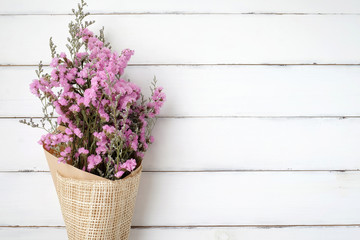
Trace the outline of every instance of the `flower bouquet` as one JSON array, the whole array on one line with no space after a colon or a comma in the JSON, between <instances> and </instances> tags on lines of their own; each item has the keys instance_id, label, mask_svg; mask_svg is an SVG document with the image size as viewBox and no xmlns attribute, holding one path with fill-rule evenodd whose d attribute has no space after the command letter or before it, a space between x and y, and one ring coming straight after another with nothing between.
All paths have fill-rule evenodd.
<instances>
[{"instance_id":1,"label":"flower bouquet","mask_svg":"<svg viewBox=\"0 0 360 240\"><path fill-rule=\"evenodd\" d=\"M76 19L69 24L68 53L57 53L55 45L50 37L50 47L52 56L51 73L45 73L41 61L36 72L38 77L30 85L31 92L41 100L44 116L37 123L33 119L20 121L30 126L45 129L48 133L38 142L43 146L59 199L69 239L127 239L129 233L141 172L144 154L154 139L150 134L165 98L161 87L156 87L156 78L151 85L152 95L146 100L138 86L122 77L125 68L134 52L128 49L122 51L120 55L111 50L110 44L105 40L103 27L97 36L87 28L95 21L83 21L88 14L83 11L86 3L82 0L77 10L72 9Z\"/></svg>"}]
</instances>

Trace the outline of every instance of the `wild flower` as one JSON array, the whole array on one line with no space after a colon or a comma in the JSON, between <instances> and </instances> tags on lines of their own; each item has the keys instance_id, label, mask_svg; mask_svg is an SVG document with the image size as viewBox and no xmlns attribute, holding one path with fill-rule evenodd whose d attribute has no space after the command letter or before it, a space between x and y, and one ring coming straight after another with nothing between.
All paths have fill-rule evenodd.
<instances>
[{"instance_id":1,"label":"wild flower","mask_svg":"<svg viewBox=\"0 0 360 240\"><path fill-rule=\"evenodd\" d=\"M56 52L56 47L50 37L50 47L52 55L51 68L51 73L44 73L42 62L36 72L38 77L30 85L30 91L40 99L43 105L43 116L39 124L32 121L23 120L20 122L36 127L44 128L48 133L42 136L39 142L47 150L59 158L60 162L70 164L78 168L109 179L115 180L126 176L141 164L145 153L154 139L150 134L162 106L166 98L161 87L156 87L156 78L151 86L152 94L150 98L146 100L138 86L122 77L125 69L135 51L127 49L123 50L120 55L111 49L110 44L105 41L104 29L100 30L99 37L87 28L95 22L82 21L89 14L82 11L87 4L82 0L77 10L72 9L76 20L68 25L70 35L67 46L69 54ZM63 126L62 131L57 125ZM58 116L56 121L54 111Z\"/></svg>"}]
</instances>

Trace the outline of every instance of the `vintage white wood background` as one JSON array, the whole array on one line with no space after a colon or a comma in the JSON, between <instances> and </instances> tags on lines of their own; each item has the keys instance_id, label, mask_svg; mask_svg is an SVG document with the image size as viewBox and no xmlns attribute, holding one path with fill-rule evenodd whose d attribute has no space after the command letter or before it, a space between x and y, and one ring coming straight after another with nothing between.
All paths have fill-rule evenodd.
<instances>
[{"instance_id":1,"label":"vintage white wood background","mask_svg":"<svg viewBox=\"0 0 360 240\"><path fill-rule=\"evenodd\" d=\"M136 53L126 74L145 89L155 74L166 90L168 99L154 132L156 142L147 154L130 239L149 240L182 239L205 240L255 240L259 239L276 240L360 240L360 0L182 0L105 0L101 1L89 0L89 9L97 23L92 30L105 25L106 35L115 49L132 48ZM52 35L59 48L64 48L70 11L78 2L71 0L54 1L36 0L0 0L0 147L0 239L67 239L56 196L41 148L36 142L42 132L19 124L19 118L40 116L40 102L29 93L28 85L35 76L34 69L39 60L49 63L48 39Z\"/></svg>"}]
</instances>

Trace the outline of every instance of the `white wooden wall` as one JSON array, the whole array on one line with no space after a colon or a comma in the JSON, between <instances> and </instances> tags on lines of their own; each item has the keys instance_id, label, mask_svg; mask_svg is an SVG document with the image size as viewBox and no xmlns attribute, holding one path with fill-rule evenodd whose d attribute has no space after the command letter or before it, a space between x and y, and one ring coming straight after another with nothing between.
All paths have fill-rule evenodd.
<instances>
[{"instance_id":1,"label":"white wooden wall","mask_svg":"<svg viewBox=\"0 0 360 240\"><path fill-rule=\"evenodd\" d=\"M132 48L136 53L127 72L128 77L145 88L155 74L166 90L168 99L154 132L156 142L146 156L144 170L131 232L130 240L209 240L255 240L259 239L276 240L360 240L360 2L356 0L181 0L105 0L99 1L89 0L89 9L97 22L94 30L103 25L107 36L115 49ZM59 47L64 49L70 10L78 2L71 0L54 1L38 0L0 0L0 147L0 239L13 239L54 240L67 239L58 202L41 148L36 142L43 132L18 124L19 117L37 117L41 114L38 100L29 93L28 85L35 76L34 69L39 60L49 63L48 38L52 36Z\"/></svg>"}]
</instances>

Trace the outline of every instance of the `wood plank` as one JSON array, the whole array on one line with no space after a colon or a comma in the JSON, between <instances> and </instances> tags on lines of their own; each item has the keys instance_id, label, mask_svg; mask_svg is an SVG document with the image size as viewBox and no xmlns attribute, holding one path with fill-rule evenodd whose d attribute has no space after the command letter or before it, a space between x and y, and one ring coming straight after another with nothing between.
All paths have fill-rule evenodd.
<instances>
[{"instance_id":1,"label":"wood plank","mask_svg":"<svg viewBox=\"0 0 360 240\"><path fill-rule=\"evenodd\" d=\"M146 155L144 162L144 170L151 171L192 171L225 170L355 170L360 169L359 157L360 153L359 143L360 129L360 119L287 119L219 118L184 118L179 119L159 119L153 133L155 137L155 142ZM2 148L2 156L0 160L0 171L35 170L48 170L41 146L36 143L44 132L18 123L18 119L0 119L0 131L4 137L0 138L0 144Z\"/></svg>"},{"instance_id":2,"label":"wood plank","mask_svg":"<svg viewBox=\"0 0 360 240\"><path fill-rule=\"evenodd\" d=\"M256 239L279 240L286 240L290 239L295 240L316 240L320 239L325 240L340 240L344 239L349 240L358 240L360 233L360 227L300 227L278 228L251 228L245 227L233 228L161 228L139 229L131 229L129 240L165 240L169 239L176 240L181 240L185 239L192 240L207 240L211 239L218 240L228 240L232 239L251 240ZM62 240L67 238L65 228L54 228L50 227L42 228L8 228L0 228L0 235L1 239L23 240L48 240L50 235L52 240Z\"/></svg>"},{"instance_id":3,"label":"wood plank","mask_svg":"<svg viewBox=\"0 0 360 240\"><path fill-rule=\"evenodd\" d=\"M360 13L360 6L357 0L335 0L330 2L326 0L315 0L311 1L295 0L291 1L281 0L274 0L270 1L262 0L248 0L244 1L228 0L211 0L213 1L199 0L195 1L187 0L180 1L158 0L149 1L141 0L125 1L127 0L105 0L100 2L95 0L87 0L90 12L103 13L147 13L152 12L161 13L165 12L186 13L242 13L259 12L274 13ZM45 0L1 0L0 14L48 14L71 13L70 10L76 6L74 0L64 0L60 2L53 2L50 4Z\"/></svg>"},{"instance_id":4,"label":"wood plank","mask_svg":"<svg viewBox=\"0 0 360 240\"><path fill-rule=\"evenodd\" d=\"M49 227L43 228L25 228L17 227L13 228L13 227L9 228L5 227L0 227L0 238L2 239L23 240L45 240L49 239L50 235L52 240L62 240L67 239L67 236L66 231L64 227L60 228Z\"/></svg>"},{"instance_id":5,"label":"wood plank","mask_svg":"<svg viewBox=\"0 0 360 240\"><path fill-rule=\"evenodd\" d=\"M133 221L133 226L178 226L201 225L298 225L359 224L360 220L360 172L232 172L192 173L146 172L143 173ZM50 173L0 173L0 182L10 184L0 184L0 190L4 193L0 201L0 226L12 226L16 225L25 226L61 226L63 223L58 202L51 178Z\"/></svg>"},{"instance_id":6,"label":"wood plank","mask_svg":"<svg viewBox=\"0 0 360 240\"><path fill-rule=\"evenodd\" d=\"M148 87L155 74L160 85L164 87L168 96L167 102L162 110L161 116L360 116L360 66L129 66L125 76L139 85L148 96L149 94ZM0 67L0 78L4 82L0 91L0 116L4 117L25 116L42 116L40 101L29 92L29 84L36 76L34 71L36 67Z\"/></svg>"},{"instance_id":7,"label":"wood plank","mask_svg":"<svg viewBox=\"0 0 360 240\"><path fill-rule=\"evenodd\" d=\"M356 30L360 22L360 15L331 15L325 16L317 15L174 15L103 15L91 17L98 22L93 29L97 30L104 25L109 42L113 43L115 51L124 48L136 49L136 54L130 63L137 64L275 64L281 63L286 64L327 64L331 63L346 64L358 64L360 52L360 31ZM67 32L67 24L72 16L0 16L0 28L7 36L0 39L0 46L7 46L0 49L0 64L35 64L42 60L47 64L50 60L48 46L49 37L53 35L55 43L64 51Z\"/></svg>"}]
</instances>

